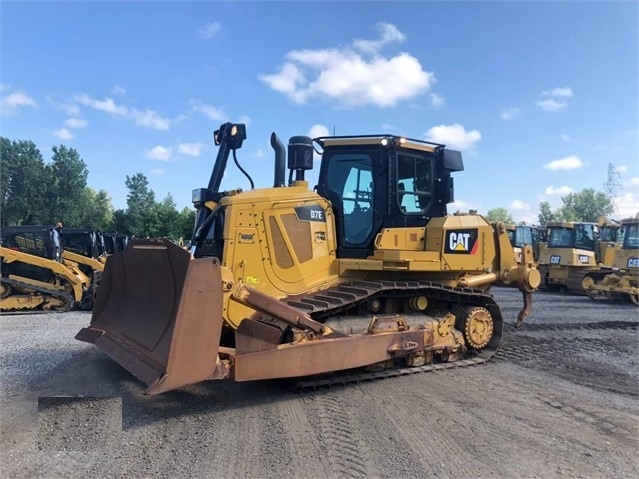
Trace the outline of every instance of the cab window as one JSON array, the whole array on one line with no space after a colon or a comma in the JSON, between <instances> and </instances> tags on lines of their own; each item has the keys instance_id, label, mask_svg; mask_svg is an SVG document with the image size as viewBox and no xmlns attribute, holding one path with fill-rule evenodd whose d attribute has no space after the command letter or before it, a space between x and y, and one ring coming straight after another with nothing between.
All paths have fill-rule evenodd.
<instances>
[{"instance_id":1,"label":"cab window","mask_svg":"<svg viewBox=\"0 0 639 479\"><path fill-rule=\"evenodd\" d=\"M398 154L397 159L398 185L397 183L397 202L401 211L405 214L421 214L430 207L432 200L432 188L431 161L426 158L412 155Z\"/></svg>"}]
</instances>

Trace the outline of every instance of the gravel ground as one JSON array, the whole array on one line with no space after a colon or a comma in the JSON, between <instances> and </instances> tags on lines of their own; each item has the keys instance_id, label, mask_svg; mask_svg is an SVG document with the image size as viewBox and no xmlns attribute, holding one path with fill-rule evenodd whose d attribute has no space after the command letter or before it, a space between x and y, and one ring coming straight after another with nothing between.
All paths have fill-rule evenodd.
<instances>
[{"instance_id":1,"label":"gravel ground","mask_svg":"<svg viewBox=\"0 0 639 479\"><path fill-rule=\"evenodd\" d=\"M639 424L638 309L630 305L592 301L587 298L539 292L535 296L533 313L523 327L513 327L522 300L518 291L496 288L494 293L507 322L499 354L485 365L389 379L295 394L277 380L251 383L206 382L154 397L143 396L144 386L93 346L72 339L78 330L90 322L90 313L80 312L1 316L0 321L0 454L1 477L103 478L112 477L243 477L252 478L415 477L466 478L470 477L583 478L638 477Z\"/></svg>"}]
</instances>

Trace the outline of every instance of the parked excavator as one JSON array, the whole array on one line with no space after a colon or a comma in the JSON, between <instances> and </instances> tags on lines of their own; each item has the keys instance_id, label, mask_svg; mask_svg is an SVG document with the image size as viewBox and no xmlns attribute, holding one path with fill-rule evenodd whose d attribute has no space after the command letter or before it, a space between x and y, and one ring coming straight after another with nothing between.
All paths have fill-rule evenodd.
<instances>
[{"instance_id":1,"label":"parked excavator","mask_svg":"<svg viewBox=\"0 0 639 479\"><path fill-rule=\"evenodd\" d=\"M626 299L639 306L639 213L636 217L623 219L618 223L620 228L620 235L623 239L620 248L613 248L613 257L610 265L603 265L599 270L588 272L584 275L583 283L585 292L593 299L601 298L611 300Z\"/></svg>"},{"instance_id":2,"label":"parked excavator","mask_svg":"<svg viewBox=\"0 0 639 479\"><path fill-rule=\"evenodd\" d=\"M13 226L0 229L1 243L0 248L1 270L2 275L0 285L0 311L9 311L39 310L48 311L67 311L75 307L87 310L93 306L93 291L90 287L91 279L85 275L77 263L64 258L65 254L59 230L52 226Z\"/></svg>"},{"instance_id":3,"label":"parked excavator","mask_svg":"<svg viewBox=\"0 0 639 479\"><path fill-rule=\"evenodd\" d=\"M254 181L240 165L236 154L246 138L245 124L224 123L213 135L219 151L207 187L192 190L196 219L190 252L167 240L132 239L123 252L111 256L107 262L89 326L78 332L75 339L92 343L147 385L146 394L157 394L206 380L223 379L242 381L327 375L343 384L389 368L413 368L413 372L476 364L489 360L499 348L503 325L501 310L488 290L496 283L518 287L524 303L517 320L520 324L532 309L532 293L541 281L529 247L524 248L521 265L517 263L503 222L492 224L479 214L447 214L447 204L454 201L453 173L464 170L461 154L442 145L391 135L338 136L315 138L296 136L289 139L288 152L275 133L270 136L276 159L273 188L254 188ZM252 189L219 190L230 154L239 170L247 177ZM317 187L310 189L304 173L313 168L314 152L322 155ZM364 329L353 332L353 320Z\"/></svg>"}]
</instances>

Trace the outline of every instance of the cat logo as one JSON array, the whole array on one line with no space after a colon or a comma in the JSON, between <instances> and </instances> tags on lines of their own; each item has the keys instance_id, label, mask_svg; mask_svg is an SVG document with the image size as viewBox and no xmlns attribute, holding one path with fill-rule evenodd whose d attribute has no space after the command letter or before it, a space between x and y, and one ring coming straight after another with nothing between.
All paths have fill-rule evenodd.
<instances>
[{"instance_id":1,"label":"cat logo","mask_svg":"<svg viewBox=\"0 0 639 479\"><path fill-rule=\"evenodd\" d=\"M550 264L559 265L561 260L561 256L557 255L552 255L550 258Z\"/></svg>"},{"instance_id":2,"label":"cat logo","mask_svg":"<svg viewBox=\"0 0 639 479\"><path fill-rule=\"evenodd\" d=\"M462 230L451 230L446 232L445 253L450 254L474 254L478 247L479 242L477 241L478 229L466 229Z\"/></svg>"},{"instance_id":3,"label":"cat logo","mask_svg":"<svg viewBox=\"0 0 639 479\"><path fill-rule=\"evenodd\" d=\"M581 264L588 264L589 262L589 256L585 255L579 255L579 260Z\"/></svg>"},{"instance_id":4,"label":"cat logo","mask_svg":"<svg viewBox=\"0 0 639 479\"><path fill-rule=\"evenodd\" d=\"M627 262L627 267L630 268L639 268L639 258L629 258Z\"/></svg>"}]
</instances>

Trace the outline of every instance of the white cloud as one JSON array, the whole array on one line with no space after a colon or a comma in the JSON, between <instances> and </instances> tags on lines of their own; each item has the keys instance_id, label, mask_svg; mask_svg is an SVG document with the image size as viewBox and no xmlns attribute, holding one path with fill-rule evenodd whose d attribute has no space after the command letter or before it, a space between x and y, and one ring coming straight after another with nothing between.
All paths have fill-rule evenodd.
<instances>
[{"instance_id":1,"label":"white cloud","mask_svg":"<svg viewBox=\"0 0 639 479\"><path fill-rule=\"evenodd\" d=\"M166 170L164 169L158 168L156 169L152 169L150 170L151 174L155 175L156 176L161 176L165 174L166 172Z\"/></svg>"},{"instance_id":2,"label":"white cloud","mask_svg":"<svg viewBox=\"0 0 639 479\"><path fill-rule=\"evenodd\" d=\"M500 112L500 116L502 120L507 121L511 120L515 118L519 115L520 111L520 108L514 107L510 108L508 108L503 110Z\"/></svg>"},{"instance_id":3,"label":"white cloud","mask_svg":"<svg viewBox=\"0 0 639 479\"><path fill-rule=\"evenodd\" d=\"M260 159L263 158L264 158L265 154L263 149L258 149L254 154L255 157Z\"/></svg>"},{"instance_id":4,"label":"white cloud","mask_svg":"<svg viewBox=\"0 0 639 479\"><path fill-rule=\"evenodd\" d=\"M88 125L88 121L84 119L80 118L70 118L65 121L65 125L70 128L83 128L87 126Z\"/></svg>"},{"instance_id":5,"label":"white cloud","mask_svg":"<svg viewBox=\"0 0 639 479\"><path fill-rule=\"evenodd\" d=\"M381 129L385 131L389 130L395 130L395 126L389 123L384 123L381 125Z\"/></svg>"},{"instance_id":6,"label":"white cloud","mask_svg":"<svg viewBox=\"0 0 639 479\"><path fill-rule=\"evenodd\" d=\"M442 107L445 103L445 99L443 96L436 93L432 93L430 94L431 100L431 104L434 108L438 108Z\"/></svg>"},{"instance_id":7,"label":"white cloud","mask_svg":"<svg viewBox=\"0 0 639 479\"><path fill-rule=\"evenodd\" d=\"M562 140L567 142L571 139L570 138L568 135L564 134L563 133L560 137Z\"/></svg>"},{"instance_id":8,"label":"white cloud","mask_svg":"<svg viewBox=\"0 0 639 479\"><path fill-rule=\"evenodd\" d=\"M158 145L151 149L146 152L145 155L148 159L154 160L165 161L169 161L170 157L171 157L172 149Z\"/></svg>"},{"instance_id":9,"label":"white cloud","mask_svg":"<svg viewBox=\"0 0 639 479\"><path fill-rule=\"evenodd\" d=\"M629 183L633 185L639 185L639 177L634 177L629 179Z\"/></svg>"},{"instance_id":10,"label":"white cloud","mask_svg":"<svg viewBox=\"0 0 639 479\"><path fill-rule=\"evenodd\" d=\"M15 91L5 96L0 99L0 113L4 115L10 115L16 112L18 108L25 107L29 107L36 108L38 105L34 99L22 91ZM5 90L7 87L5 84Z\"/></svg>"},{"instance_id":11,"label":"white cloud","mask_svg":"<svg viewBox=\"0 0 639 479\"><path fill-rule=\"evenodd\" d=\"M11 88L9 84L1 83L0 84L0 93L1 93Z\"/></svg>"},{"instance_id":12,"label":"white cloud","mask_svg":"<svg viewBox=\"0 0 639 479\"><path fill-rule=\"evenodd\" d=\"M251 122L251 118L247 115L240 115L239 120L238 118L238 123L242 123L248 126Z\"/></svg>"},{"instance_id":13,"label":"white cloud","mask_svg":"<svg viewBox=\"0 0 639 479\"><path fill-rule=\"evenodd\" d=\"M545 194L548 195L566 195L572 193L573 189L571 187L567 186L562 186L558 187L548 186L545 190Z\"/></svg>"},{"instance_id":14,"label":"white cloud","mask_svg":"<svg viewBox=\"0 0 639 479\"><path fill-rule=\"evenodd\" d=\"M559 97L566 97L568 98L573 96L572 88L568 87L561 87L559 88L555 88L551 90L547 90L542 92L542 96Z\"/></svg>"},{"instance_id":15,"label":"white cloud","mask_svg":"<svg viewBox=\"0 0 639 479\"><path fill-rule=\"evenodd\" d=\"M461 125L456 123L451 125L442 125L436 126L427 131L425 135L425 139L432 142L444 144L450 148L456 148L462 150L472 149L475 144L481 140L481 133L477 130L466 131L466 129Z\"/></svg>"},{"instance_id":16,"label":"white cloud","mask_svg":"<svg viewBox=\"0 0 639 479\"><path fill-rule=\"evenodd\" d=\"M201 151L204 146L202 143L183 143L178 145L178 153L196 157L200 155Z\"/></svg>"},{"instance_id":17,"label":"white cloud","mask_svg":"<svg viewBox=\"0 0 639 479\"><path fill-rule=\"evenodd\" d=\"M135 109L130 110L130 115L137 125L153 128L160 130L169 130L171 123L169 119L161 117L158 113L148 108L142 111Z\"/></svg>"},{"instance_id":18,"label":"white cloud","mask_svg":"<svg viewBox=\"0 0 639 479\"><path fill-rule=\"evenodd\" d=\"M515 199L512 203L511 202L510 208L517 211L521 211L530 210L530 205L520 200Z\"/></svg>"},{"instance_id":19,"label":"white cloud","mask_svg":"<svg viewBox=\"0 0 639 479\"><path fill-rule=\"evenodd\" d=\"M62 140L70 140L74 138L74 136L69 130L65 128L60 128L62 129L54 130L53 135Z\"/></svg>"},{"instance_id":20,"label":"white cloud","mask_svg":"<svg viewBox=\"0 0 639 479\"><path fill-rule=\"evenodd\" d=\"M77 102L83 105L117 116L128 118L132 120L138 125L160 130L169 130L171 125L171 120L164 118L155 111L148 108L142 111L134 108L129 108L125 106L116 104L112 98L105 97L103 100L98 100L91 97L85 93L77 93L74 97Z\"/></svg>"},{"instance_id":21,"label":"white cloud","mask_svg":"<svg viewBox=\"0 0 639 479\"><path fill-rule=\"evenodd\" d=\"M552 171L567 170L579 169L583 166L583 162L577 155L571 155L566 157L556 160L550 162L544 165L544 169L547 169Z\"/></svg>"},{"instance_id":22,"label":"white cloud","mask_svg":"<svg viewBox=\"0 0 639 479\"><path fill-rule=\"evenodd\" d=\"M126 96L126 89L118 85L115 85L111 90L111 94L112 94L116 96Z\"/></svg>"},{"instance_id":23,"label":"white cloud","mask_svg":"<svg viewBox=\"0 0 639 479\"><path fill-rule=\"evenodd\" d=\"M128 114L128 110L126 107L116 104L113 99L107 97L103 100L94 99L85 93L80 93L75 95L75 100L81 104L102 111L113 114L113 115L124 116Z\"/></svg>"},{"instance_id":24,"label":"white cloud","mask_svg":"<svg viewBox=\"0 0 639 479\"><path fill-rule=\"evenodd\" d=\"M567 99L572 97L573 95L572 89L568 87L560 87L544 91L540 94L543 99L541 99L536 102L539 107L547 111L556 111L565 108L567 105Z\"/></svg>"},{"instance_id":25,"label":"white cloud","mask_svg":"<svg viewBox=\"0 0 639 479\"><path fill-rule=\"evenodd\" d=\"M212 38L215 34L219 32L221 28L221 24L218 22L212 22L207 24L197 32L200 39L208 39Z\"/></svg>"},{"instance_id":26,"label":"white cloud","mask_svg":"<svg viewBox=\"0 0 639 479\"><path fill-rule=\"evenodd\" d=\"M404 42L405 36L394 25L383 23L378 25L381 32L379 40L355 40L351 46L337 48L296 50L289 51L285 56L285 61L277 73L262 75L258 77L272 89L287 96L291 100L298 104L303 104L314 98L329 100L342 107L352 107L370 105L381 107L391 107L402 101L410 99L421 93L428 91L435 80L433 74L424 70L416 58L407 53L400 53L391 58L381 56L379 50L385 45L395 42Z\"/></svg>"},{"instance_id":27,"label":"white cloud","mask_svg":"<svg viewBox=\"0 0 639 479\"><path fill-rule=\"evenodd\" d=\"M616 167L616 170L620 173L626 172L628 170L628 166L626 165L620 165Z\"/></svg>"},{"instance_id":28,"label":"white cloud","mask_svg":"<svg viewBox=\"0 0 639 479\"><path fill-rule=\"evenodd\" d=\"M312 138L315 138L325 136L330 136L330 132L328 128L324 125L318 124L314 124L310 129L307 135L308 136Z\"/></svg>"},{"instance_id":29,"label":"white cloud","mask_svg":"<svg viewBox=\"0 0 639 479\"><path fill-rule=\"evenodd\" d=\"M635 192L633 193L627 193L615 199L614 203L616 207L616 212L615 216L620 219L628 218L633 217L639 212L639 195Z\"/></svg>"},{"instance_id":30,"label":"white cloud","mask_svg":"<svg viewBox=\"0 0 639 479\"><path fill-rule=\"evenodd\" d=\"M376 26L379 31L380 29L381 37L379 40L368 40L358 39L354 40L353 44L355 48L363 52L375 54L386 44L395 42L402 43L406 41L406 36L400 31L394 25L380 22Z\"/></svg>"},{"instance_id":31,"label":"white cloud","mask_svg":"<svg viewBox=\"0 0 639 479\"><path fill-rule=\"evenodd\" d=\"M567 106L567 102L558 101L552 98L550 99L540 100L536 102L538 106L544 110L549 111L556 111L562 109Z\"/></svg>"},{"instance_id":32,"label":"white cloud","mask_svg":"<svg viewBox=\"0 0 639 479\"><path fill-rule=\"evenodd\" d=\"M190 103L192 106L193 111L197 111L202 113L211 119L219 122L223 122L228 121L228 116L222 107L218 107L211 105L206 104L198 100L191 100Z\"/></svg>"}]
</instances>

